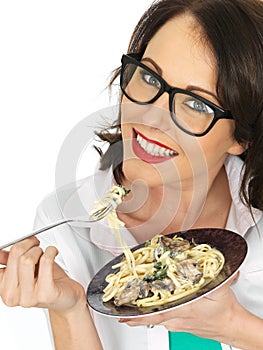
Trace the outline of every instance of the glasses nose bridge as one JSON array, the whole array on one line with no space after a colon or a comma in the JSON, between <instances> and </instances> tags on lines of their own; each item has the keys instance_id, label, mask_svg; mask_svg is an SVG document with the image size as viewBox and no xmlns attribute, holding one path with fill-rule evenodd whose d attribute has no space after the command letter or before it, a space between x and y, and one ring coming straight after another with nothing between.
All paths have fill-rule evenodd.
<instances>
[{"instance_id":1,"label":"glasses nose bridge","mask_svg":"<svg viewBox=\"0 0 263 350\"><path fill-rule=\"evenodd\" d=\"M169 100L171 100L176 92L177 92L177 88L173 87L170 85L165 81L163 81L163 90L161 95L165 92L167 92L169 96Z\"/></svg>"},{"instance_id":2,"label":"glasses nose bridge","mask_svg":"<svg viewBox=\"0 0 263 350\"><path fill-rule=\"evenodd\" d=\"M156 107L159 107L159 111L167 111L171 116L172 112L172 100L174 95L174 91L175 89L163 80L161 82L161 86L159 92L155 97L150 103ZM162 115L162 119L161 124L162 122L162 128L164 128L165 127L164 123L163 114L160 115ZM168 96L164 96L164 92L168 94ZM165 118L166 121L170 120L170 118ZM170 128L167 123L166 128ZM158 114L157 112L156 117ZM158 119L159 118L155 119L158 120Z\"/></svg>"},{"instance_id":3,"label":"glasses nose bridge","mask_svg":"<svg viewBox=\"0 0 263 350\"><path fill-rule=\"evenodd\" d=\"M161 88L159 92L156 96L152 101L152 103L156 102L157 101L162 97L165 92L168 94L169 98L169 109L170 107L170 103L173 96L173 92L174 88L167 83L163 80L162 79Z\"/></svg>"}]
</instances>

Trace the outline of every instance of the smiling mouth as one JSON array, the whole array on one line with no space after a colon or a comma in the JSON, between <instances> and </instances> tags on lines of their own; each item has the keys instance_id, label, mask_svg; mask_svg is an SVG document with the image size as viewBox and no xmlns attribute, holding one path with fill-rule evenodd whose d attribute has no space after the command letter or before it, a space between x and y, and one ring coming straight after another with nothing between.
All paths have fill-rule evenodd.
<instances>
[{"instance_id":1,"label":"smiling mouth","mask_svg":"<svg viewBox=\"0 0 263 350\"><path fill-rule=\"evenodd\" d=\"M136 130L134 128L134 140L136 140L136 144L139 145L134 147L135 153L143 160L147 162L152 163L164 161L179 154L176 151L157 141L149 139ZM142 152L139 151L138 146L140 147L141 151Z\"/></svg>"}]
</instances>

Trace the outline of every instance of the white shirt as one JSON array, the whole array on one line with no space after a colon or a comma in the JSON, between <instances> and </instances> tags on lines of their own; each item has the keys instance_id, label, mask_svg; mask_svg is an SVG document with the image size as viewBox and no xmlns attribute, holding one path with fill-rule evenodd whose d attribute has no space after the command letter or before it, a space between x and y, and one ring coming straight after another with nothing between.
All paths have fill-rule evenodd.
<instances>
[{"instance_id":1,"label":"white shirt","mask_svg":"<svg viewBox=\"0 0 263 350\"><path fill-rule=\"evenodd\" d=\"M250 311L263 319L263 230L263 219L262 212L258 210L253 210L254 222L247 207L242 202L239 197L239 181L243 163L238 157L229 156L225 163L232 199L232 204L227 223L226 228L236 232L246 238L248 246L248 254L241 268L238 280L233 283L232 287L240 303ZM115 256L123 252L104 219L100 223L65 225L56 228L39 236L43 248L53 244L58 248L60 254L56 260L68 274L72 278L78 281L86 289L91 279L95 273ZM113 186L112 171L99 171L94 175L73 185L66 186L47 197L38 208L35 223L36 229L60 219L84 215L92 209L96 199L101 198ZM162 326L151 329L144 327L130 327L120 323L114 318L92 312L95 324L105 350L169 350L168 331ZM137 245L136 240L124 226L122 234L129 247ZM231 349L230 346L222 344L224 350Z\"/></svg>"}]
</instances>

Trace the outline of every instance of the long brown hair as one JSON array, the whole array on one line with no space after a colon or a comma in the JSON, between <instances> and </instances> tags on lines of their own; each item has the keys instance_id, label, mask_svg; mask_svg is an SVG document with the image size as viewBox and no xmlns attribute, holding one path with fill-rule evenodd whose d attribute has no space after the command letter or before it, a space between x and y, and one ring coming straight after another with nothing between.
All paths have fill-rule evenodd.
<instances>
[{"instance_id":1,"label":"long brown hair","mask_svg":"<svg viewBox=\"0 0 263 350\"><path fill-rule=\"evenodd\" d=\"M231 110L235 120L235 129L234 136L237 141L247 147L246 152L241 156L244 160L244 171L240 191L241 198L248 205L263 210L263 87L263 2L259 0L160 0L154 2L141 18L134 31L129 44L128 53L137 53L142 57L149 42L159 29L169 20L183 13L189 13L193 15L202 29L204 39L212 49L217 62L218 75L217 80L217 93L223 107ZM116 125L112 126L115 132L105 130L98 134L103 140L108 141L110 145L107 151L102 157L101 168L105 169L112 165L115 178L119 183L123 179L122 164L122 153L120 119L120 115ZM117 78L120 72L120 67L112 75L112 82Z\"/></svg>"}]
</instances>

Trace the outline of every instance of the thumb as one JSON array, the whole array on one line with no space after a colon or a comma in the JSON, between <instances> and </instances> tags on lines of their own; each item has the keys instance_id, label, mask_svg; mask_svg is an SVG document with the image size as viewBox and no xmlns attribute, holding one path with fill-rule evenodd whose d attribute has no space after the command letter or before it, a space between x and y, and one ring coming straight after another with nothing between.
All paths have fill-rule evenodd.
<instances>
[{"instance_id":1,"label":"thumb","mask_svg":"<svg viewBox=\"0 0 263 350\"><path fill-rule=\"evenodd\" d=\"M236 272L229 278L225 284L226 285L230 286L234 281L238 279L239 275L239 271Z\"/></svg>"}]
</instances>

